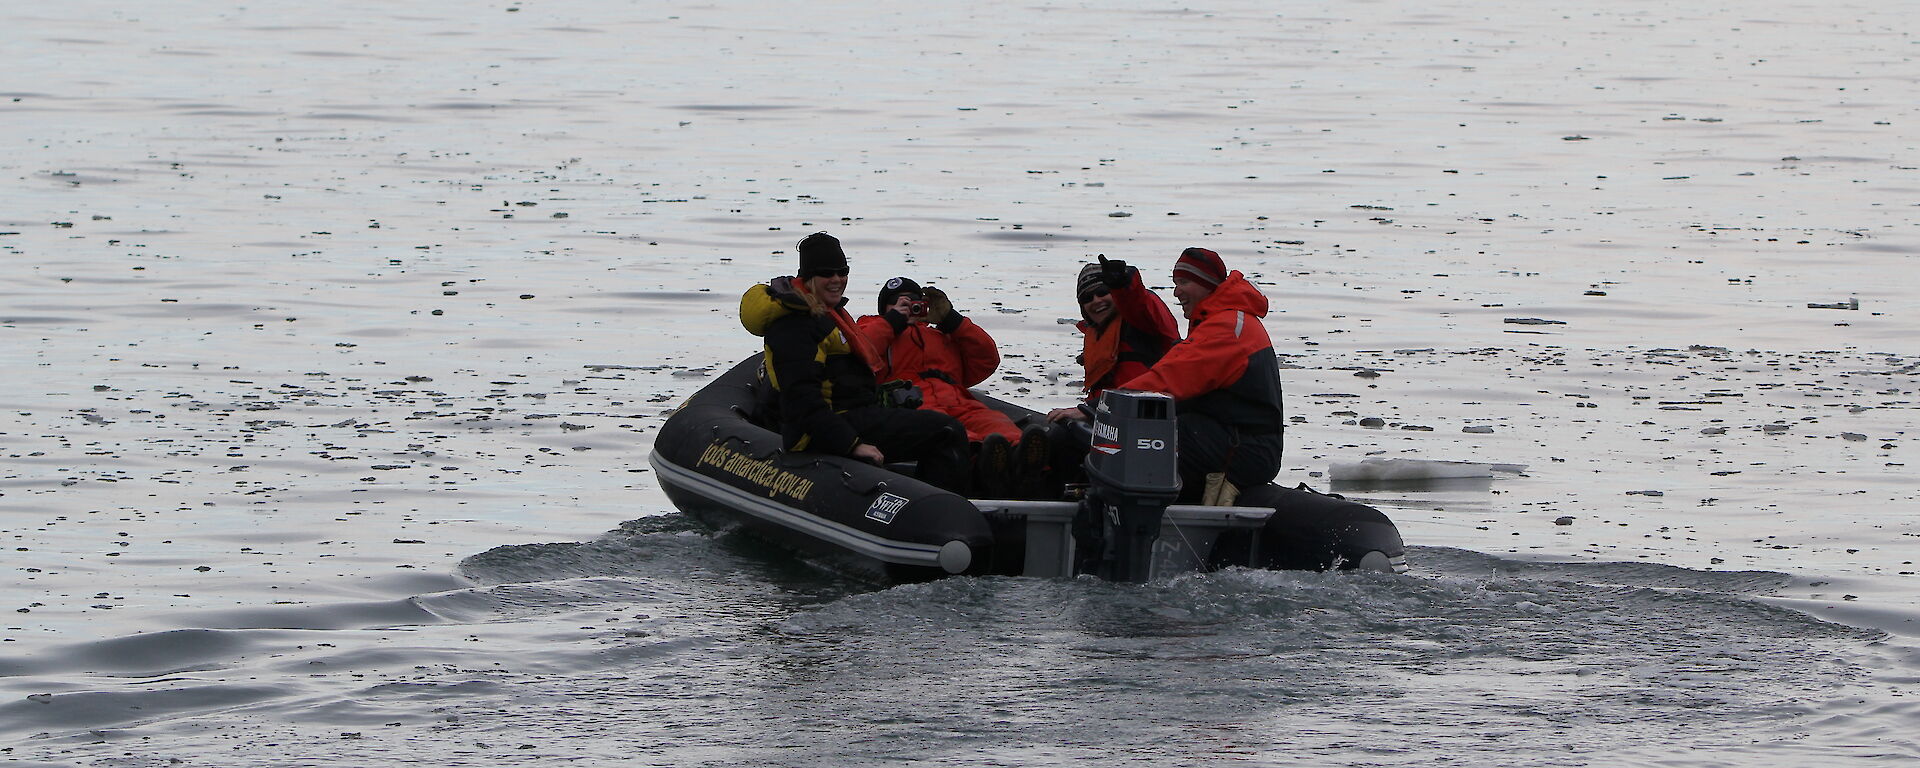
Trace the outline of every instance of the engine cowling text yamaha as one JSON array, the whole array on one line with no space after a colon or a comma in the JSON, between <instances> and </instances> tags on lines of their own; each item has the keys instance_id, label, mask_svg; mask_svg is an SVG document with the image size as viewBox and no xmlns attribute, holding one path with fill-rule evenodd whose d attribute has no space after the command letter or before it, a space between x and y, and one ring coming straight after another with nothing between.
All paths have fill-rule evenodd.
<instances>
[{"instance_id":1,"label":"engine cowling text yamaha","mask_svg":"<svg viewBox=\"0 0 1920 768\"><path fill-rule=\"evenodd\" d=\"M1173 399L1163 394L1122 390L1106 390L1094 413L1092 445L1084 465L1091 485L1074 522L1076 573L1090 573L1115 581L1146 581L1151 575L1154 547L1166 508L1182 490L1177 461L1177 432Z\"/></svg>"}]
</instances>

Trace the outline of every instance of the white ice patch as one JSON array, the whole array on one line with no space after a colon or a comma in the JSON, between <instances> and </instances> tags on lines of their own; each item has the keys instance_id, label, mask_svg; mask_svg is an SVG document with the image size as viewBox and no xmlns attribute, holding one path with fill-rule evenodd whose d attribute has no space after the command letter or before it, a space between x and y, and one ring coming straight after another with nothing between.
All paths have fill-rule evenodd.
<instances>
[{"instance_id":1,"label":"white ice patch","mask_svg":"<svg viewBox=\"0 0 1920 768\"><path fill-rule=\"evenodd\" d=\"M1526 465L1390 458L1368 458L1353 462L1334 462L1329 467L1329 478L1340 481L1386 481L1470 478L1491 478L1495 472L1522 473Z\"/></svg>"}]
</instances>

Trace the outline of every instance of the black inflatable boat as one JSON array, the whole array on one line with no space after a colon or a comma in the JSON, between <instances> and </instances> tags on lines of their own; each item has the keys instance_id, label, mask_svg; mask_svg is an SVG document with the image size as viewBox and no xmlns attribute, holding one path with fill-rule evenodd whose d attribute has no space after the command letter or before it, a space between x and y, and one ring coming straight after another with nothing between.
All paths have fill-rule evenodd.
<instances>
[{"instance_id":1,"label":"black inflatable boat","mask_svg":"<svg viewBox=\"0 0 1920 768\"><path fill-rule=\"evenodd\" d=\"M1274 569L1407 571L1402 539L1390 520L1374 508L1308 489L1268 485L1243 491L1233 506L1171 505L1180 487L1174 470L1172 401L1158 394L1109 391L1094 415L1101 449L1088 453L1088 489L1080 501L972 500L932 486L900 472L837 456L782 452L780 436L756 421L759 358L746 359L688 398L657 434L651 462L667 495L679 509L717 531L741 530L831 569L885 582L926 580L953 574L1067 576L1089 573L1112 579L1138 581L1182 572L1235 566ZM1024 427L1043 415L982 396Z\"/></svg>"}]
</instances>

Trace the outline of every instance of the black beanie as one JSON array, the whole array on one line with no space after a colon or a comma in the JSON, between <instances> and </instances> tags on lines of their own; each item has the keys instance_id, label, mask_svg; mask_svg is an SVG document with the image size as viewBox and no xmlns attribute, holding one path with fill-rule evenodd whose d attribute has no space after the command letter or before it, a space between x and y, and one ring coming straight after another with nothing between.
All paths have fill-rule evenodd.
<instances>
[{"instance_id":1,"label":"black beanie","mask_svg":"<svg viewBox=\"0 0 1920 768\"><path fill-rule=\"evenodd\" d=\"M829 272L836 272L850 269L838 239L824 232L817 232L806 237L798 242L799 264L797 276L803 279L820 275Z\"/></svg>"},{"instance_id":2,"label":"black beanie","mask_svg":"<svg viewBox=\"0 0 1920 768\"><path fill-rule=\"evenodd\" d=\"M1104 284L1102 266L1097 263L1091 263L1084 266L1078 276L1076 283L1076 299L1096 287Z\"/></svg>"},{"instance_id":3,"label":"black beanie","mask_svg":"<svg viewBox=\"0 0 1920 768\"><path fill-rule=\"evenodd\" d=\"M916 282L906 277L895 277L888 280L881 289L878 295L878 314L884 314L901 294L922 294L922 289Z\"/></svg>"}]
</instances>

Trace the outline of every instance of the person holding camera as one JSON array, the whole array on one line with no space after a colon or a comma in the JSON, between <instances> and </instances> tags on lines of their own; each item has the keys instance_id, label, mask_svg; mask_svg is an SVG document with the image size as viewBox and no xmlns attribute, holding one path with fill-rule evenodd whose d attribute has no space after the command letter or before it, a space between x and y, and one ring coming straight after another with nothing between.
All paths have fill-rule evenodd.
<instances>
[{"instance_id":1,"label":"person holding camera","mask_svg":"<svg viewBox=\"0 0 1920 768\"><path fill-rule=\"evenodd\" d=\"M969 490L967 431L952 417L938 411L884 406L878 372L888 369L881 350L867 340L843 306L850 268L839 240L821 231L798 242L799 266L796 276L776 278L748 289L741 298L740 321L749 332L764 339L762 372L771 396L765 401L770 423L780 431L785 451L814 452L848 457L880 465L893 461L918 461L918 479L964 496Z\"/></svg>"},{"instance_id":2,"label":"person holding camera","mask_svg":"<svg viewBox=\"0 0 1920 768\"><path fill-rule=\"evenodd\" d=\"M1035 474L1046 464L1045 438L1026 441L1010 417L976 399L968 389L988 379L1001 360L995 341L983 328L953 308L950 300L938 287L923 287L908 277L895 277L887 281L878 293L877 314L859 318L858 328L872 346L882 351L881 378L895 378L912 383L921 394L921 408L950 415L965 427L968 439L978 445L975 467L975 488L984 497L1003 497L1017 490L1024 477Z\"/></svg>"}]
</instances>

